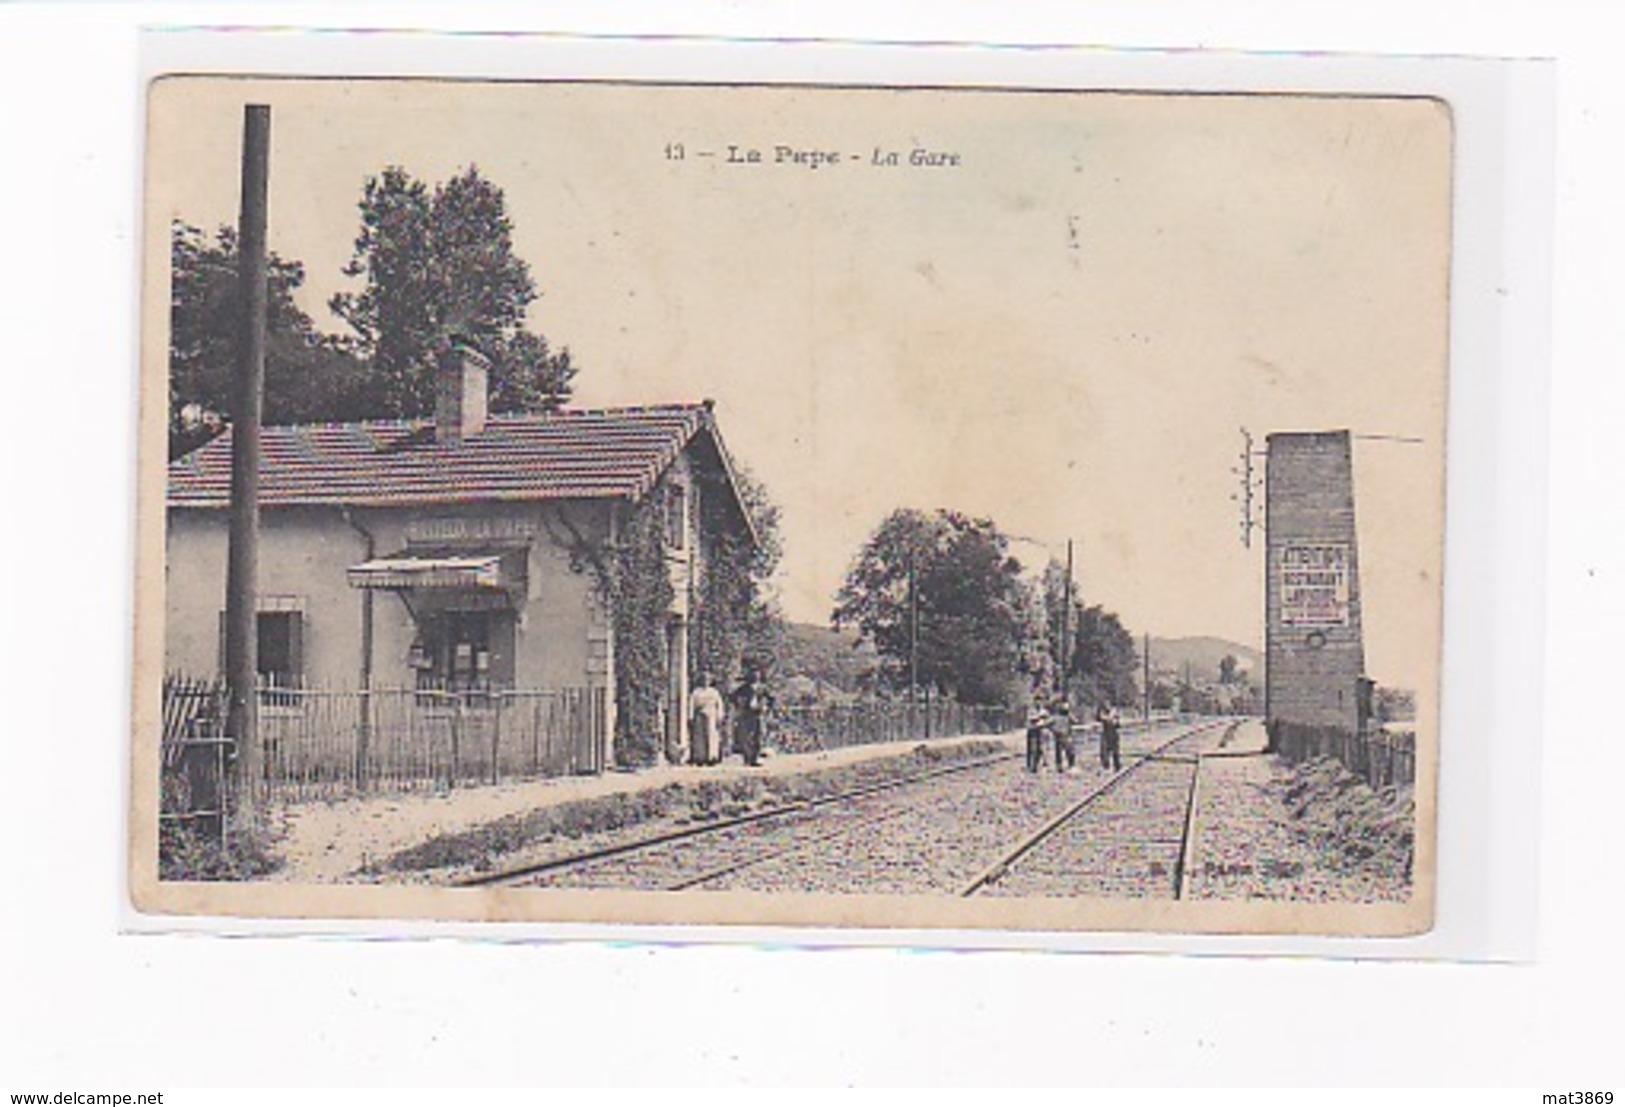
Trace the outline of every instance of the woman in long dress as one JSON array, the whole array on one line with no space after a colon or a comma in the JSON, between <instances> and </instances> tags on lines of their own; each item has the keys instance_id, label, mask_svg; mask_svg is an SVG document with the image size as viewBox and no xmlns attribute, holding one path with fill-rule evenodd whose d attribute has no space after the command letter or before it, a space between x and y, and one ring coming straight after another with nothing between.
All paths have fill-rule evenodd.
<instances>
[{"instance_id":1,"label":"woman in long dress","mask_svg":"<svg viewBox=\"0 0 1625 1107\"><path fill-rule=\"evenodd\" d=\"M710 673L701 673L698 685L691 694L691 730L692 758L696 765L712 765L718 763L722 757L721 745L722 727L725 710L722 694L712 685Z\"/></svg>"}]
</instances>

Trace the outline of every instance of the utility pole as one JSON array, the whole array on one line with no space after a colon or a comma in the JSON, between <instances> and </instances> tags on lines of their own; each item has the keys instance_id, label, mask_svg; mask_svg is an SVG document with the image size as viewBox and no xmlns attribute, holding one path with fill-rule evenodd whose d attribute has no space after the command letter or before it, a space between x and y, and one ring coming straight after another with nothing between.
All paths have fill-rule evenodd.
<instances>
[{"instance_id":1,"label":"utility pole","mask_svg":"<svg viewBox=\"0 0 1625 1107\"><path fill-rule=\"evenodd\" d=\"M1143 703L1142 714L1144 719L1149 720L1150 715L1151 681L1149 632L1145 632L1143 639Z\"/></svg>"},{"instance_id":2,"label":"utility pole","mask_svg":"<svg viewBox=\"0 0 1625 1107\"><path fill-rule=\"evenodd\" d=\"M1240 523L1242 543L1245 547L1250 548L1251 532L1263 525L1254 518L1254 504L1258 481L1254 471L1254 459L1253 439L1247 428L1241 428L1240 432L1243 438L1243 447L1239 456L1240 466L1232 468L1231 472L1241 480L1240 494L1232 493L1230 499L1241 506L1242 516Z\"/></svg>"},{"instance_id":3,"label":"utility pole","mask_svg":"<svg viewBox=\"0 0 1625 1107\"><path fill-rule=\"evenodd\" d=\"M1060 647L1060 656L1059 691L1063 696L1067 695L1070 674L1068 665L1070 656L1073 571L1074 566L1073 549L1073 540L1068 538L1064 588L1064 597L1062 613L1062 629Z\"/></svg>"},{"instance_id":4,"label":"utility pole","mask_svg":"<svg viewBox=\"0 0 1625 1107\"><path fill-rule=\"evenodd\" d=\"M245 822L252 818L257 806L262 766L257 721L257 607L258 487L260 464L260 432L268 305L266 245L270 108L265 105L246 105L244 113L239 224L238 345L232 424L232 471L227 580L225 657L229 699L227 735L236 741L237 806Z\"/></svg>"}]
</instances>

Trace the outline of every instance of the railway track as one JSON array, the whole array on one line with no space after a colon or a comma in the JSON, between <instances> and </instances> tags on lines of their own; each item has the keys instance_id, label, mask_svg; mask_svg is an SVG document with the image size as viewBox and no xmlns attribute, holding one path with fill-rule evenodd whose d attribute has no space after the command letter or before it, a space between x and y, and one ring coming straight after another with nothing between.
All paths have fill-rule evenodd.
<instances>
[{"instance_id":1,"label":"railway track","mask_svg":"<svg viewBox=\"0 0 1625 1107\"><path fill-rule=\"evenodd\" d=\"M746 839L748 831L779 825L795 825L813 819L843 805L851 805L921 783L1020 761L1022 754L1013 752L932 769L892 780L695 825L673 829L622 842L457 881L454 886L465 887L559 883L562 878L614 861L622 862L660 850L680 849L684 844L717 839L727 834ZM696 879L685 879L663 886L673 890L697 885L745 865L720 866ZM817 840L834 836L826 833Z\"/></svg>"},{"instance_id":2,"label":"railway track","mask_svg":"<svg viewBox=\"0 0 1625 1107\"><path fill-rule=\"evenodd\" d=\"M905 808L877 814L867 825L920 817L886 834L859 836L847 827L732 866L687 885L735 890L958 895L990 856L1007 855L1012 838L1024 837L1035 822L1052 823L1056 809L1075 811L1079 777L1044 774L1035 777L1008 774L985 782L959 782L950 796L911 795ZM1131 766L1088 794L1104 792L1144 762L1165 757L1169 749L1215 729L1211 724L1183 728L1171 738L1154 742L1149 750L1126 753ZM843 849L820 848L826 841L847 838ZM1075 889L1050 889L1046 894L1075 894Z\"/></svg>"},{"instance_id":3,"label":"railway track","mask_svg":"<svg viewBox=\"0 0 1625 1107\"><path fill-rule=\"evenodd\" d=\"M567 855L463 881L464 886L486 885L684 890L705 888L762 891L907 892L977 894L1000 880L1018 859L1151 765L1169 761L1171 750L1211 732L1217 723L1183 728L1167 740L1155 740L1145 752L1126 751L1129 766L1076 801L1078 779L1045 773L1036 778L1007 771L1021 757L1014 753L938 768L886 782ZM977 873L981 860L997 854L1001 861ZM876 831L917 815L915 823ZM1008 842L1020 834L1022 843L1012 852ZM1040 819L1040 833L1027 832Z\"/></svg>"},{"instance_id":4,"label":"railway track","mask_svg":"<svg viewBox=\"0 0 1625 1107\"><path fill-rule=\"evenodd\" d=\"M1194 867L1203 751L1195 747L1186 753L1176 752L1180 746L1197 747L1220 724L1210 724L1173 738L1047 820L959 889L962 897L981 895L1019 896L1081 894L1142 898L1185 898ZM1217 746L1227 747L1240 722L1227 725Z\"/></svg>"}]
</instances>

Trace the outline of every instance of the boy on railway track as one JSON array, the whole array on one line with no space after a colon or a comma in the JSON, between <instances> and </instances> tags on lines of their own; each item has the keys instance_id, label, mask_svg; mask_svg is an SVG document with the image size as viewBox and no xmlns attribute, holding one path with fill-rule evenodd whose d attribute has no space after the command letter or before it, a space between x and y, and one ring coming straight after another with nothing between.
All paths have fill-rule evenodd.
<instances>
[{"instance_id":1,"label":"boy on railway track","mask_svg":"<svg viewBox=\"0 0 1625 1107\"><path fill-rule=\"evenodd\" d=\"M1072 716L1069 702L1064 695L1058 695L1050 711L1050 721L1055 751L1055 768L1058 773L1066 773L1076 770L1076 749L1072 733Z\"/></svg>"},{"instance_id":2,"label":"boy on railway track","mask_svg":"<svg viewBox=\"0 0 1625 1107\"><path fill-rule=\"evenodd\" d=\"M1049 726L1049 718L1042 695L1035 695L1026 717L1026 768L1029 773L1037 773L1042 765L1044 748L1044 738Z\"/></svg>"},{"instance_id":3,"label":"boy on railway track","mask_svg":"<svg viewBox=\"0 0 1625 1107\"><path fill-rule=\"evenodd\" d=\"M1097 709L1096 718L1100 726L1100 758L1102 770L1121 771L1120 736L1121 722L1118 710L1108 702L1103 701Z\"/></svg>"}]
</instances>

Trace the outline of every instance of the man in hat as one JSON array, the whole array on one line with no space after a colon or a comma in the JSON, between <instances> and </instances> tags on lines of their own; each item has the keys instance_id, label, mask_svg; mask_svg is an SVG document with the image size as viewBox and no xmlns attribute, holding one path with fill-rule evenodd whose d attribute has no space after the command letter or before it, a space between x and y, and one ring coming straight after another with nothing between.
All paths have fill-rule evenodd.
<instances>
[{"instance_id":1,"label":"man in hat","mask_svg":"<svg viewBox=\"0 0 1625 1107\"><path fill-rule=\"evenodd\" d=\"M1055 756L1055 768L1058 773L1066 773L1076 770L1076 749L1072 733L1072 718L1070 704L1064 693L1057 695L1050 708L1050 724L1053 735Z\"/></svg>"},{"instance_id":2,"label":"man in hat","mask_svg":"<svg viewBox=\"0 0 1625 1107\"><path fill-rule=\"evenodd\" d=\"M1104 701L1097 707L1096 718L1100 726L1100 758L1102 768L1112 771L1121 771L1120 740L1121 719L1117 709L1108 702Z\"/></svg>"},{"instance_id":3,"label":"man in hat","mask_svg":"<svg viewBox=\"0 0 1625 1107\"><path fill-rule=\"evenodd\" d=\"M746 664L742 681L730 696L734 720L735 744L747 766L759 765L766 718L771 709L772 699L755 664Z\"/></svg>"},{"instance_id":4,"label":"man in hat","mask_svg":"<svg viewBox=\"0 0 1625 1107\"><path fill-rule=\"evenodd\" d=\"M1035 693L1033 700L1026 717L1026 770L1030 773L1037 773L1042 766L1043 758L1044 737L1049 727L1049 717L1042 693Z\"/></svg>"}]
</instances>

